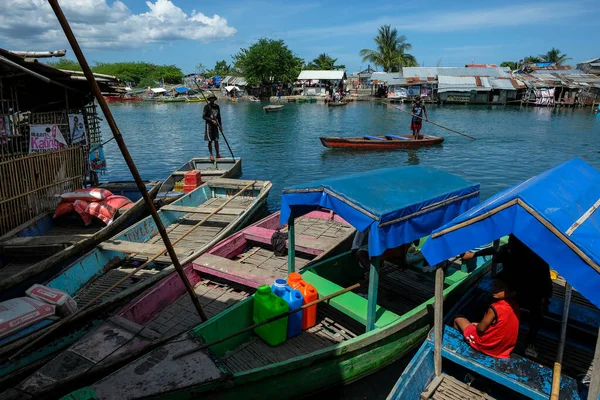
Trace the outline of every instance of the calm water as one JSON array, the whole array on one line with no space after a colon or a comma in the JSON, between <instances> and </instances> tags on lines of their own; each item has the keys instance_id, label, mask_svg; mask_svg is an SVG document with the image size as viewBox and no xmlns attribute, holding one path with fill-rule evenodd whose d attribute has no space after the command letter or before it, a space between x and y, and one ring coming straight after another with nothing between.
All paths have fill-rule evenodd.
<instances>
[{"instance_id":1,"label":"calm water","mask_svg":"<svg viewBox=\"0 0 600 400\"><path fill-rule=\"evenodd\" d=\"M428 165L457 174L481 184L483 199L505 188L573 157L579 157L600 169L600 118L588 109L563 109L523 108L508 106L435 106L429 108L429 116L433 121L478 138L474 141L426 123L423 132L446 137L444 144L433 148L384 152L363 152L323 148L318 136L354 136L408 133L409 115L376 103L360 102L341 108L331 109L321 104L286 104L283 112L264 114L261 103L221 104L224 129L236 157L243 157L243 178L271 180L274 186L268 203L273 210L279 206L281 189L287 186L317 179L377 168L408 165ZM110 105L132 155L144 179L162 179L192 157L209 154L203 138L202 104L168 104L130 103ZM109 171L102 180L127 180L131 177L114 141L105 146ZM111 136L105 123L103 129L105 140ZM229 154L222 140L223 155Z\"/></svg>"},{"instance_id":2,"label":"calm water","mask_svg":"<svg viewBox=\"0 0 600 400\"><path fill-rule=\"evenodd\" d=\"M279 207L281 189L286 186L322 178L377 168L408 165L428 165L457 174L481 184L482 199L573 157L581 157L596 168L600 168L600 117L589 110L526 108L498 106L456 106L430 107L429 116L434 121L478 138L474 141L425 123L425 132L447 138L442 146L427 149L384 152L365 152L325 149L320 143L318 136L354 136L407 133L410 120L408 115L376 103L360 102L341 108L330 109L322 104L286 104L283 112L265 114L260 103L221 104L225 133L237 157L243 157L243 178L271 180L274 186L269 200L272 211ZM163 179L191 157L208 154L202 134L201 104L165 104L131 103L110 105L132 155L144 179ZM384 398L410 359L407 357L376 374L347 387L335 388L315 397L354 399ZM132 178L113 140L105 148L109 171L102 180L127 180ZM103 125L104 138L110 138L109 128ZM224 155L229 155L222 141Z\"/></svg>"}]
</instances>

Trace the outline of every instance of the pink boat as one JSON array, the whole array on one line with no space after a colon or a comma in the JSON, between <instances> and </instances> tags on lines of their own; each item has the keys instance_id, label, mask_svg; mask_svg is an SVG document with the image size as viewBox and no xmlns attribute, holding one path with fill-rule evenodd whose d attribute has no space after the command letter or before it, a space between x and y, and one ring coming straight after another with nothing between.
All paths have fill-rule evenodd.
<instances>
[{"instance_id":1,"label":"pink boat","mask_svg":"<svg viewBox=\"0 0 600 400\"><path fill-rule=\"evenodd\" d=\"M276 256L273 252L271 246L271 237L280 224L278 212L229 237L218 244L192 262L194 269L226 280L254 288L264 284L270 284L277 278L285 278L288 273L287 256ZM295 220L295 245L296 257L295 268L299 270L321 259L345 250L349 248L355 231L345 220L329 211L317 210L303 216ZM286 226L281 232L287 232Z\"/></svg>"},{"instance_id":2,"label":"pink boat","mask_svg":"<svg viewBox=\"0 0 600 400\"><path fill-rule=\"evenodd\" d=\"M147 290L122 309L49 362L15 387L14 393L27 393L34 397L58 397L106 375L159 345L201 323L182 282L177 274L173 273ZM276 257L270 247L271 235L279 225L279 213L275 213L218 243L209 252L184 268L187 277L194 289L208 317L216 315L250 295L254 288L264 283L270 283L277 277L285 277L287 273L287 257ZM348 249L355 231L346 221L328 211L315 211L296 219L296 268L299 269L322 258ZM201 271L222 279L218 281L208 279Z\"/></svg>"}]
</instances>

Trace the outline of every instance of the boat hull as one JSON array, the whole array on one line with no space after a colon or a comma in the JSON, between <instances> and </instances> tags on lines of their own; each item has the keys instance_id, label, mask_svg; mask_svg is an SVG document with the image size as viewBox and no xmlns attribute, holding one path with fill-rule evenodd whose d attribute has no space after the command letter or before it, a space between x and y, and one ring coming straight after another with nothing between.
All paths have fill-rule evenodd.
<instances>
[{"instance_id":1,"label":"boat hull","mask_svg":"<svg viewBox=\"0 0 600 400\"><path fill-rule=\"evenodd\" d=\"M408 140L396 139L386 139L384 135L378 137L384 140L372 140L361 138L324 137L319 137L324 147L331 148L344 148L370 150L380 150L416 148L439 145L444 142L444 138L426 135L420 135L422 139L416 140L410 139L411 135L403 135L408 138Z\"/></svg>"},{"instance_id":2,"label":"boat hull","mask_svg":"<svg viewBox=\"0 0 600 400\"><path fill-rule=\"evenodd\" d=\"M271 105L263 107L263 110L268 113L269 112L276 112L281 111L285 108L284 107L283 105Z\"/></svg>"}]
</instances>

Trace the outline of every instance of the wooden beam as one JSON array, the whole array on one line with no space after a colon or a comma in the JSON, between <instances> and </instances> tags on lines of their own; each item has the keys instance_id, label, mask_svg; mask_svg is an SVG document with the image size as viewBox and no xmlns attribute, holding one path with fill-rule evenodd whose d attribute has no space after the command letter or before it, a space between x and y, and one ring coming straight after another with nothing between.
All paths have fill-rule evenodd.
<instances>
[{"instance_id":1,"label":"wooden beam","mask_svg":"<svg viewBox=\"0 0 600 400\"><path fill-rule=\"evenodd\" d=\"M295 272L295 221L293 217L294 216L290 216L288 223L288 274Z\"/></svg>"},{"instance_id":2,"label":"wooden beam","mask_svg":"<svg viewBox=\"0 0 600 400\"><path fill-rule=\"evenodd\" d=\"M380 257L373 257L371 259L369 279L368 296L367 314L367 318L366 331L369 332L375 328L376 314L378 291L379 274L380 264Z\"/></svg>"},{"instance_id":3,"label":"wooden beam","mask_svg":"<svg viewBox=\"0 0 600 400\"><path fill-rule=\"evenodd\" d=\"M561 379L562 361L566 337L566 331L568 323L569 311L572 292L572 286L567 282L565 286L565 298L561 326L560 338L556 358L554 365L550 400L559 400L560 387Z\"/></svg>"},{"instance_id":4,"label":"wooden beam","mask_svg":"<svg viewBox=\"0 0 600 400\"><path fill-rule=\"evenodd\" d=\"M209 214L215 211L218 207L204 207L184 206L170 205L166 205L160 208L163 211L169 211L191 213L200 213ZM238 216L243 213L243 209L224 209L219 211L219 215L227 215Z\"/></svg>"},{"instance_id":5,"label":"wooden beam","mask_svg":"<svg viewBox=\"0 0 600 400\"><path fill-rule=\"evenodd\" d=\"M589 387L587 400L598 400L600 397L600 328L598 334L595 350L594 358L592 364L591 382Z\"/></svg>"},{"instance_id":6,"label":"wooden beam","mask_svg":"<svg viewBox=\"0 0 600 400\"><path fill-rule=\"evenodd\" d=\"M435 375L439 377L442 373L442 353L441 355L442 348L443 326L443 304L444 298L443 294L444 286L444 272L442 268L436 269L435 286L434 319L434 361Z\"/></svg>"}]
</instances>

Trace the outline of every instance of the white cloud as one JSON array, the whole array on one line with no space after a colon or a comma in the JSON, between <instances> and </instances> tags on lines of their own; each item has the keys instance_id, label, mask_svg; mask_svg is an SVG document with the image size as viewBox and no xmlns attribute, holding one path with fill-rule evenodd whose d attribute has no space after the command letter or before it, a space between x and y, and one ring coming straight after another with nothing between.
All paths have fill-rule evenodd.
<instances>
[{"instance_id":1,"label":"white cloud","mask_svg":"<svg viewBox=\"0 0 600 400\"><path fill-rule=\"evenodd\" d=\"M231 36L236 33L236 29L228 25L227 20L216 14L211 17L195 10L189 15L170 0L145 1L149 11L135 15L123 2L118 0L111 2L104 0L62 0L60 4L77 38L84 49L122 49L135 48L148 43L163 43L184 40L196 40L205 42ZM2 47L14 49L37 49L43 46L55 46L64 48L67 44L63 33L51 9L46 0L5 0L0 15L0 39L6 42Z\"/></svg>"}]
</instances>

